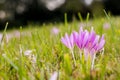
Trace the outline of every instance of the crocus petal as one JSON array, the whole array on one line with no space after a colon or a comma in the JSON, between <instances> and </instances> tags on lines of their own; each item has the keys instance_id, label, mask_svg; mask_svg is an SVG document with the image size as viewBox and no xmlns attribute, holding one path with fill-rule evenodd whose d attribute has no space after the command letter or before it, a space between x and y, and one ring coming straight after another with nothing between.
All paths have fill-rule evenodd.
<instances>
[{"instance_id":1,"label":"crocus petal","mask_svg":"<svg viewBox=\"0 0 120 80\"><path fill-rule=\"evenodd\" d=\"M65 36L67 44L67 47L71 49L70 40L68 34L66 32Z\"/></svg>"},{"instance_id":2,"label":"crocus petal","mask_svg":"<svg viewBox=\"0 0 120 80\"><path fill-rule=\"evenodd\" d=\"M80 35L79 38L79 45L82 49L83 47L83 41L85 40L83 40L86 33L85 31L82 32L78 35Z\"/></svg>"},{"instance_id":3,"label":"crocus petal","mask_svg":"<svg viewBox=\"0 0 120 80\"><path fill-rule=\"evenodd\" d=\"M64 37L61 38L61 41L67 48L72 49L74 46L74 41L73 34L70 35L70 38L67 33L66 33Z\"/></svg>"},{"instance_id":4,"label":"crocus petal","mask_svg":"<svg viewBox=\"0 0 120 80\"><path fill-rule=\"evenodd\" d=\"M102 49L105 43L104 36L103 34L100 41L100 42L97 49L98 51Z\"/></svg>"},{"instance_id":5,"label":"crocus petal","mask_svg":"<svg viewBox=\"0 0 120 80\"><path fill-rule=\"evenodd\" d=\"M74 38L72 33L70 36L70 46L73 47L74 45Z\"/></svg>"},{"instance_id":6,"label":"crocus petal","mask_svg":"<svg viewBox=\"0 0 120 80\"><path fill-rule=\"evenodd\" d=\"M68 45L66 40L63 36L61 39L61 41L67 48Z\"/></svg>"},{"instance_id":7,"label":"crocus petal","mask_svg":"<svg viewBox=\"0 0 120 80\"><path fill-rule=\"evenodd\" d=\"M74 30L73 35L74 41L76 42L78 38L78 33L75 31Z\"/></svg>"},{"instance_id":8,"label":"crocus petal","mask_svg":"<svg viewBox=\"0 0 120 80\"><path fill-rule=\"evenodd\" d=\"M98 35L96 35L96 37L94 41L93 40L92 48L96 46L95 45L98 43L100 36Z\"/></svg>"},{"instance_id":9,"label":"crocus petal","mask_svg":"<svg viewBox=\"0 0 120 80\"><path fill-rule=\"evenodd\" d=\"M80 28L79 33L75 32L74 32L75 44L81 49L82 48L81 45L82 41L81 34L83 30L81 29L83 28Z\"/></svg>"},{"instance_id":10,"label":"crocus petal","mask_svg":"<svg viewBox=\"0 0 120 80\"><path fill-rule=\"evenodd\" d=\"M84 48L86 44L88 41L89 36L89 32L87 31L85 31L84 40L83 38L83 43L82 47Z\"/></svg>"},{"instance_id":11,"label":"crocus petal","mask_svg":"<svg viewBox=\"0 0 120 80\"><path fill-rule=\"evenodd\" d=\"M77 40L76 39L76 44L81 50L82 46L82 41L83 37L82 39L83 33L83 29L84 28L80 27Z\"/></svg>"},{"instance_id":12,"label":"crocus petal","mask_svg":"<svg viewBox=\"0 0 120 80\"><path fill-rule=\"evenodd\" d=\"M89 39L92 43L95 39L95 35L96 35L92 27L90 34Z\"/></svg>"},{"instance_id":13,"label":"crocus petal","mask_svg":"<svg viewBox=\"0 0 120 80\"><path fill-rule=\"evenodd\" d=\"M94 44L96 45L92 48L96 50L96 53L98 48L98 43L96 44Z\"/></svg>"},{"instance_id":14,"label":"crocus petal","mask_svg":"<svg viewBox=\"0 0 120 80\"><path fill-rule=\"evenodd\" d=\"M77 42L76 40L76 44L81 50L82 46L82 37L80 33L78 36Z\"/></svg>"},{"instance_id":15,"label":"crocus petal","mask_svg":"<svg viewBox=\"0 0 120 80\"><path fill-rule=\"evenodd\" d=\"M89 48L90 50L92 47L93 41L95 40L96 36L95 32L94 32L93 28L92 28L90 33L88 37L89 37L85 47Z\"/></svg>"}]
</instances>

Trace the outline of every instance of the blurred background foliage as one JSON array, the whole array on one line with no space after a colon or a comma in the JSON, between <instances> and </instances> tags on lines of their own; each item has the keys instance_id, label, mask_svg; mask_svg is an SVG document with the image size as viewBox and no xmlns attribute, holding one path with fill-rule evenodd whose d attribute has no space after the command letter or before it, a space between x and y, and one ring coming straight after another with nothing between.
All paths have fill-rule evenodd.
<instances>
[{"instance_id":1,"label":"blurred background foliage","mask_svg":"<svg viewBox=\"0 0 120 80\"><path fill-rule=\"evenodd\" d=\"M90 18L102 16L104 15L103 9L107 10L106 11L106 12L110 12L113 15L119 15L120 13L120 4L119 6L120 0L0 0L0 29L3 29L6 22L9 22L9 26L15 26L26 25L31 22L37 22L41 23L48 22L59 22L64 21L64 13L67 13L68 17L68 20L71 21L73 20L73 16L76 18L74 19L78 19L78 12L80 12L83 17L86 17L87 13L90 13Z\"/></svg>"}]
</instances>

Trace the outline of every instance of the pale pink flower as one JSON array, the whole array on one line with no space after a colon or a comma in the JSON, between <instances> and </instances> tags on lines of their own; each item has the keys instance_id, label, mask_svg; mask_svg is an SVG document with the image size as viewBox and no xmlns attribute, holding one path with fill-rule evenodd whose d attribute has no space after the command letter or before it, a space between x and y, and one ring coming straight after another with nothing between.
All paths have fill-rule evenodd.
<instances>
[{"instance_id":1,"label":"pale pink flower","mask_svg":"<svg viewBox=\"0 0 120 80\"><path fill-rule=\"evenodd\" d=\"M64 37L61 38L61 42L68 48L72 50L73 50L74 46L74 41L73 34L70 35L70 36L66 33Z\"/></svg>"},{"instance_id":2,"label":"pale pink flower","mask_svg":"<svg viewBox=\"0 0 120 80\"><path fill-rule=\"evenodd\" d=\"M105 23L104 22L103 27L105 30L110 28L110 23Z\"/></svg>"},{"instance_id":3,"label":"pale pink flower","mask_svg":"<svg viewBox=\"0 0 120 80\"><path fill-rule=\"evenodd\" d=\"M68 48L70 49L72 56L72 57L74 61L74 65L76 66L76 62L73 51L74 45L74 39L73 32L70 36L66 33L64 37L61 38L61 42Z\"/></svg>"},{"instance_id":4,"label":"pale pink flower","mask_svg":"<svg viewBox=\"0 0 120 80\"><path fill-rule=\"evenodd\" d=\"M56 35L59 34L60 31L59 28L55 27L53 27L51 31L53 35L54 34Z\"/></svg>"}]
</instances>

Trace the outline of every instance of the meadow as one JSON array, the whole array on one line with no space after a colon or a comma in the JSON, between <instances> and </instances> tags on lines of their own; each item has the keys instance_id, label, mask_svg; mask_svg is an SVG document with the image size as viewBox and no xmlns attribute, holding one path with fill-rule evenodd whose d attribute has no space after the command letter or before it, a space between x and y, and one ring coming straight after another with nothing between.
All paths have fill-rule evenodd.
<instances>
[{"instance_id":1,"label":"meadow","mask_svg":"<svg viewBox=\"0 0 120 80\"><path fill-rule=\"evenodd\" d=\"M31 24L26 27L28 28L20 27L20 29L10 30L5 29L2 33L3 33L3 35L0 44L0 80L119 80L120 78L120 21L120 17L110 17L106 16L108 17L90 19L82 20L82 18L81 17L79 22L75 20L71 22L67 22L67 19L65 19L65 23L56 23L54 24L52 23L40 25ZM76 64L74 66L74 61L71 53L69 49L61 42L61 38L64 37L65 33L69 34L69 35L74 31L79 31L80 27L82 27L85 31L85 29L90 32L92 27L97 35L100 35L100 38L104 33L105 40L105 44L102 50L96 53L96 56L93 69L91 69L91 61L88 57L88 60L85 60L85 56L83 54L82 57L78 56L82 53L78 52L81 50L79 48L75 46L73 51L75 60L76 60ZM11 38L9 34L11 34Z\"/></svg>"}]
</instances>

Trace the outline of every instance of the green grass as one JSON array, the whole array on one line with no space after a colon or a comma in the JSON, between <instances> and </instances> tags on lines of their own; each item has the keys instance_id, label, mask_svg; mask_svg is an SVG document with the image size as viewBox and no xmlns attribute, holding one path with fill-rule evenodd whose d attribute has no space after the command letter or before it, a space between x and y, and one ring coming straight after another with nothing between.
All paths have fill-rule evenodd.
<instances>
[{"instance_id":1,"label":"green grass","mask_svg":"<svg viewBox=\"0 0 120 80\"><path fill-rule=\"evenodd\" d=\"M3 39L1 43L0 44L0 80L49 80L51 76L54 72L58 72L59 76L58 74L57 80L108 80L119 80L120 78L120 22L119 24L120 18L118 17L111 17L110 19L104 18L95 19L91 20L88 20L80 22L76 21L69 23L66 22L65 24L60 23L56 24L47 24L42 26L36 25L28 25L27 28L22 28L17 31L19 31L21 35L19 37L15 37L11 38L7 43L5 36ZM95 66L94 70L90 70L89 67L89 62L87 63L82 60L79 57L78 50L76 47L74 51L76 60L77 60L77 66L75 67L73 63L72 56L70 53L69 49L68 49L62 44L60 40L62 36L66 33L70 33L75 30L76 31L80 30L79 29L80 25L84 25L84 29L86 29L90 31L90 27L94 27L95 32L100 35L105 34L105 38L106 42L104 49L104 53L103 55L97 54L97 57L95 61ZM56 35L51 32L51 30L54 26L58 27L60 30L59 34ZM108 29L104 29L103 26L104 23L108 23L112 26ZM24 54L27 50L31 50L30 55L24 55ZM6 30L5 34L6 33L11 33L15 30L9 31Z\"/></svg>"}]
</instances>

